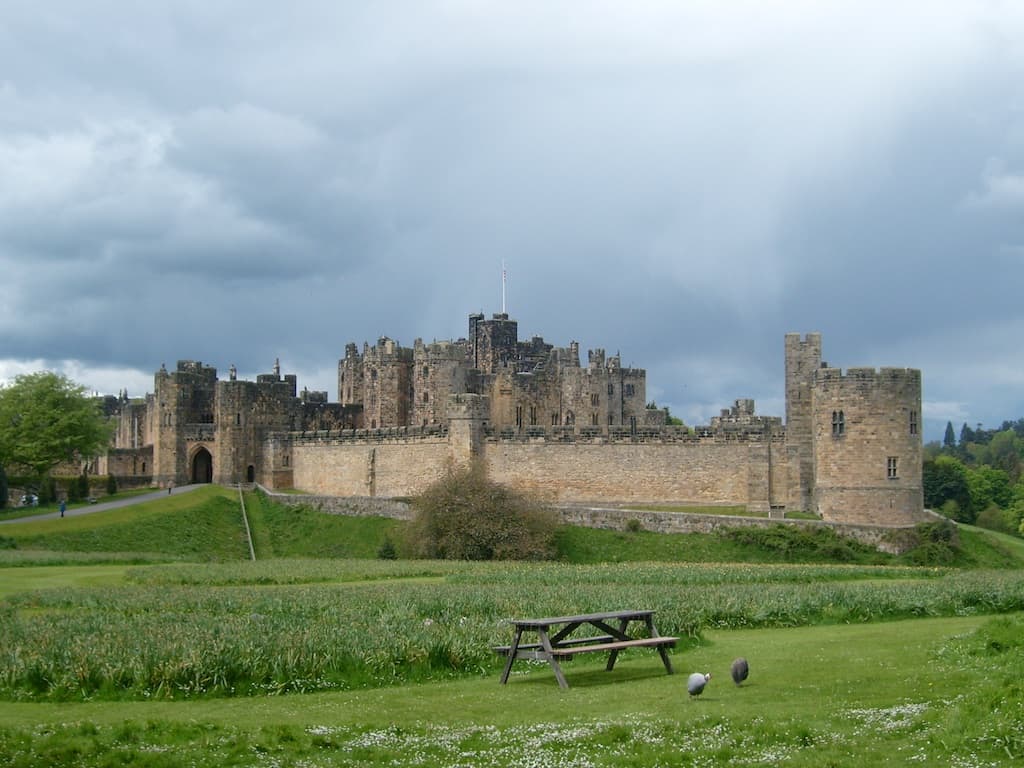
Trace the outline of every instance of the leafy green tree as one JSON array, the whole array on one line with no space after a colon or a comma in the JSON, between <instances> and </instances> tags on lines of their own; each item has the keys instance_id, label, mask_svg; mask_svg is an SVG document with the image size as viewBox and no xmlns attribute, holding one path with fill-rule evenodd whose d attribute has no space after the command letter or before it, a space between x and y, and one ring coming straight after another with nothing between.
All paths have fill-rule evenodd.
<instances>
[{"instance_id":1,"label":"leafy green tree","mask_svg":"<svg viewBox=\"0 0 1024 768\"><path fill-rule=\"evenodd\" d=\"M952 449L956 447L956 439L954 429L951 421L948 420L943 441L943 446L948 449Z\"/></svg>"},{"instance_id":2,"label":"leafy green tree","mask_svg":"<svg viewBox=\"0 0 1024 768\"><path fill-rule=\"evenodd\" d=\"M1024 439L1020 438L1012 429L1006 429L995 434L989 444L989 462L993 467L1006 471L1011 484L1015 484L1021 476L1022 461L1021 457L1024 452Z\"/></svg>"},{"instance_id":3,"label":"leafy green tree","mask_svg":"<svg viewBox=\"0 0 1024 768\"><path fill-rule=\"evenodd\" d=\"M993 506L1004 508L1009 505L1013 497L1013 491L1006 472L987 465L973 469L969 468L965 472L970 495L972 508L979 512Z\"/></svg>"},{"instance_id":4,"label":"leafy green tree","mask_svg":"<svg viewBox=\"0 0 1024 768\"><path fill-rule=\"evenodd\" d=\"M463 560L538 560L554 558L555 553L555 535L559 520L553 510L533 499L488 480L481 464L477 463L467 468L453 470L413 501L415 516L407 531L408 548L415 557Z\"/></svg>"},{"instance_id":5,"label":"leafy green tree","mask_svg":"<svg viewBox=\"0 0 1024 768\"><path fill-rule=\"evenodd\" d=\"M6 473L1 463L0 466L0 509L5 509L8 503L9 487Z\"/></svg>"},{"instance_id":6,"label":"leafy green tree","mask_svg":"<svg viewBox=\"0 0 1024 768\"><path fill-rule=\"evenodd\" d=\"M956 520L969 523L974 522L975 514L967 478L967 469L961 461L953 456L940 455L935 460L923 462L922 477L925 506L932 509L952 509L945 504L952 500L956 505Z\"/></svg>"},{"instance_id":7,"label":"leafy green tree","mask_svg":"<svg viewBox=\"0 0 1024 768\"><path fill-rule=\"evenodd\" d=\"M0 387L0 466L25 468L41 481L59 463L81 457L95 456L109 444L111 431L98 402L87 396L85 389L63 376L52 372L40 372L17 376L13 384Z\"/></svg>"}]
</instances>

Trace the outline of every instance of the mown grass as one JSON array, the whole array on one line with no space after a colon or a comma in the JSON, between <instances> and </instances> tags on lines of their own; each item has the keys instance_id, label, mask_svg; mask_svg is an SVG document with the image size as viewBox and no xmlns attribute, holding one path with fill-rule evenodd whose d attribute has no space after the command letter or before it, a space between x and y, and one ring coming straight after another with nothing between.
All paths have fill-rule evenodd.
<instances>
[{"instance_id":1,"label":"mown grass","mask_svg":"<svg viewBox=\"0 0 1024 768\"><path fill-rule=\"evenodd\" d=\"M64 552L99 552L158 553L162 556L188 557L199 561L239 559L249 556L236 491L214 485L189 493L81 516L8 524L2 530L3 536L13 540L19 550L46 550Z\"/></svg>"},{"instance_id":2,"label":"mown grass","mask_svg":"<svg viewBox=\"0 0 1024 768\"><path fill-rule=\"evenodd\" d=\"M493 674L442 683L284 697L188 702L98 702L54 705L0 703L0 753L12 767L141 765L154 766L350 765L371 766L557 766L610 768L665 765L850 766L996 766L1014 764L1024 750L1019 674L1024 620L968 617L834 627L709 632L704 644L675 655L677 675L667 676L653 653L624 657L610 674L599 659L565 666L572 689L561 691L545 668L515 674L506 687ZM703 696L690 701L685 692L686 674L697 669L714 675ZM738 688L727 679L728 664L739 654L751 660L751 678Z\"/></svg>"},{"instance_id":3,"label":"mown grass","mask_svg":"<svg viewBox=\"0 0 1024 768\"><path fill-rule=\"evenodd\" d=\"M733 538L583 530L563 534L563 557L592 563L506 564L376 560L379 545L400 523L249 506L258 552L289 555L248 563L235 490L211 488L115 512L4 526L19 548L0 552L0 696L25 702L0 701L0 764L16 766L217 765L508 766L782 765L802 766L922 765L983 766L1011 764L1024 754L1021 669L1024 620L1018 614L990 620L985 615L1024 610L1023 542L962 526L954 568L904 568L897 563L781 564L784 560L818 557L835 542L739 541ZM656 653L626 651L611 674L592 656L564 666L572 688L562 692L547 667L518 662L509 686L497 685L501 661L489 647L510 640L509 617L617 608L654 607L660 632L685 638L672 654L678 675L666 676ZM692 701L684 694L686 673L699 670L716 675L704 696ZM751 659L752 679L739 689L727 681L728 664L739 654ZM173 557L205 561L138 568L127 564ZM199 510L222 522L206 528L191 515ZM204 532L184 546L182 525ZM207 537L239 541L227 553ZM310 559L308 555L339 552L348 556ZM87 549L91 552L61 552L56 545ZM54 569L51 558L74 565Z\"/></svg>"},{"instance_id":4,"label":"mown grass","mask_svg":"<svg viewBox=\"0 0 1024 768\"><path fill-rule=\"evenodd\" d=\"M386 540L397 538L403 525L400 521L376 517L355 517L327 514L308 507L277 504L270 501L261 493L246 493L245 502L258 558L297 557L324 558L374 558Z\"/></svg>"}]
</instances>

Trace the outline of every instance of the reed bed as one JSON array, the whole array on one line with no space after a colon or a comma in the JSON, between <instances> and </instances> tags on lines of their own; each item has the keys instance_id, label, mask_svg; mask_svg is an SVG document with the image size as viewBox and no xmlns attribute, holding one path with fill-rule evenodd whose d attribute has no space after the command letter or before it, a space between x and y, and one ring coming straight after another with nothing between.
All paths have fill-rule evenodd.
<instances>
[{"instance_id":1,"label":"reed bed","mask_svg":"<svg viewBox=\"0 0 1024 768\"><path fill-rule=\"evenodd\" d=\"M379 686L468 675L494 674L501 663L490 647L510 640L509 618L582 613L621 608L654 608L659 631L698 643L702 628L775 627L828 623L880 621L907 617L1002 613L1024 609L1024 573L1009 571L952 572L936 569L806 566L680 566L649 564L594 566L389 562L284 561L265 571L240 564L151 567L132 574L137 583L121 588L59 589L15 594L0 604L0 696L21 700L230 696Z\"/></svg>"}]
</instances>

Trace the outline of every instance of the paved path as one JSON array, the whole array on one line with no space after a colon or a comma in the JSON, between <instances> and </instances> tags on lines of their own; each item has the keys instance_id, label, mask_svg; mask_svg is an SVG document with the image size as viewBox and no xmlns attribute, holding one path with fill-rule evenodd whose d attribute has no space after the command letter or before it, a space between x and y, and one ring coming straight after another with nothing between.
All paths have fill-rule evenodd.
<instances>
[{"instance_id":1,"label":"paved path","mask_svg":"<svg viewBox=\"0 0 1024 768\"><path fill-rule=\"evenodd\" d=\"M95 504L69 508L65 511L65 517L74 517L128 506L169 496L166 489ZM4 520L0 520L0 524L32 522L41 520L60 519L59 509L54 511L41 514L31 514L25 517ZM189 492L201 487L201 484L174 487L171 495L177 495Z\"/></svg>"}]
</instances>

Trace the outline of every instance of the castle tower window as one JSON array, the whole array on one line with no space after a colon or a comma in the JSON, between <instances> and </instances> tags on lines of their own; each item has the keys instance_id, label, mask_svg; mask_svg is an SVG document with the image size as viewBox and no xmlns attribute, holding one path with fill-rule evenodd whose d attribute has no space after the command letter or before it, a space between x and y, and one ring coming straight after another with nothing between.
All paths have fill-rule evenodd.
<instances>
[{"instance_id":1,"label":"castle tower window","mask_svg":"<svg viewBox=\"0 0 1024 768\"><path fill-rule=\"evenodd\" d=\"M591 423L593 426L597 426L599 422L598 421L598 414L596 413L592 413L591 419Z\"/></svg>"},{"instance_id":2,"label":"castle tower window","mask_svg":"<svg viewBox=\"0 0 1024 768\"><path fill-rule=\"evenodd\" d=\"M887 477L890 479L895 479L898 477L897 468L897 457L887 457Z\"/></svg>"},{"instance_id":3,"label":"castle tower window","mask_svg":"<svg viewBox=\"0 0 1024 768\"><path fill-rule=\"evenodd\" d=\"M529 416L530 420L530 426L536 426L537 422L537 410L535 406L530 406Z\"/></svg>"},{"instance_id":4,"label":"castle tower window","mask_svg":"<svg viewBox=\"0 0 1024 768\"><path fill-rule=\"evenodd\" d=\"M520 429L523 425L523 410L522 406L516 406L516 426Z\"/></svg>"},{"instance_id":5,"label":"castle tower window","mask_svg":"<svg viewBox=\"0 0 1024 768\"><path fill-rule=\"evenodd\" d=\"M607 391L607 392L609 396L613 396L614 394L614 385L612 384L608 384Z\"/></svg>"},{"instance_id":6,"label":"castle tower window","mask_svg":"<svg viewBox=\"0 0 1024 768\"><path fill-rule=\"evenodd\" d=\"M429 392L425 392L423 393L422 402L425 404L429 402Z\"/></svg>"},{"instance_id":7,"label":"castle tower window","mask_svg":"<svg viewBox=\"0 0 1024 768\"><path fill-rule=\"evenodd\" d=\"M845 432L845 419L843 410L832 411L832 433L833 437L841 437Z\"/></svg>"},{"instance_id":8,"label":"castle tower window","mask_svg":"<svg viewBox=\"0 0 1024 768\"><path fill-rule=\"evenodd\" d=\"M595 394L591 394L591 406L595 407L599 406L600 402L598 394L594 393Z\"/></svg>"},{"instance_id":9,"label":"castle tower window","mask_svg":"<svg viewBox=\"0 0 1024 768\"><path fill-rule=\"evenodd\" d=\"M555 412L551 414L551 426L559 426L560 422L559 413Z\"/></svg>"},{"instance_id":10,"label":"castle tower window","mask_svg":"<svg viewBox=\"0 0 1024 768\"><path fill-rule=\"evenodd\" d=\"M918 414L916 410L911 410L909 416L909 424L910 434L914 435L918 434Z\"/></svg>"},{"instance_id":11,"label":"castle tower window","mask_svg":"<svg viewBox=\"0 0 1024 768\"><path fill-rule=\"evenodd\" d=\"M429 370L428 366L424 366L422 370L422 374L424 378L427 378L429 374Z\"/></svg>"},{"instance_id":12,"label":"castle tower window","mask_svg":"<svg viewBox=\"0 0 1024 768\"><path fill-rule=\"evenodd\" d=\"M236 426L240 426L241 424L241 415L240 413L236 413Z\"/></svg>"},{"instance_id":13,"label":"castle tower window","mask_svg":"<svg viewBox=\"0 0 1024 768\"><path fill-rule=\"evenodd\" d=\"M624 387L624 393L626 397L630 397L634 395L634 384L625 384Z\"/></svg>"}]
</instances>

